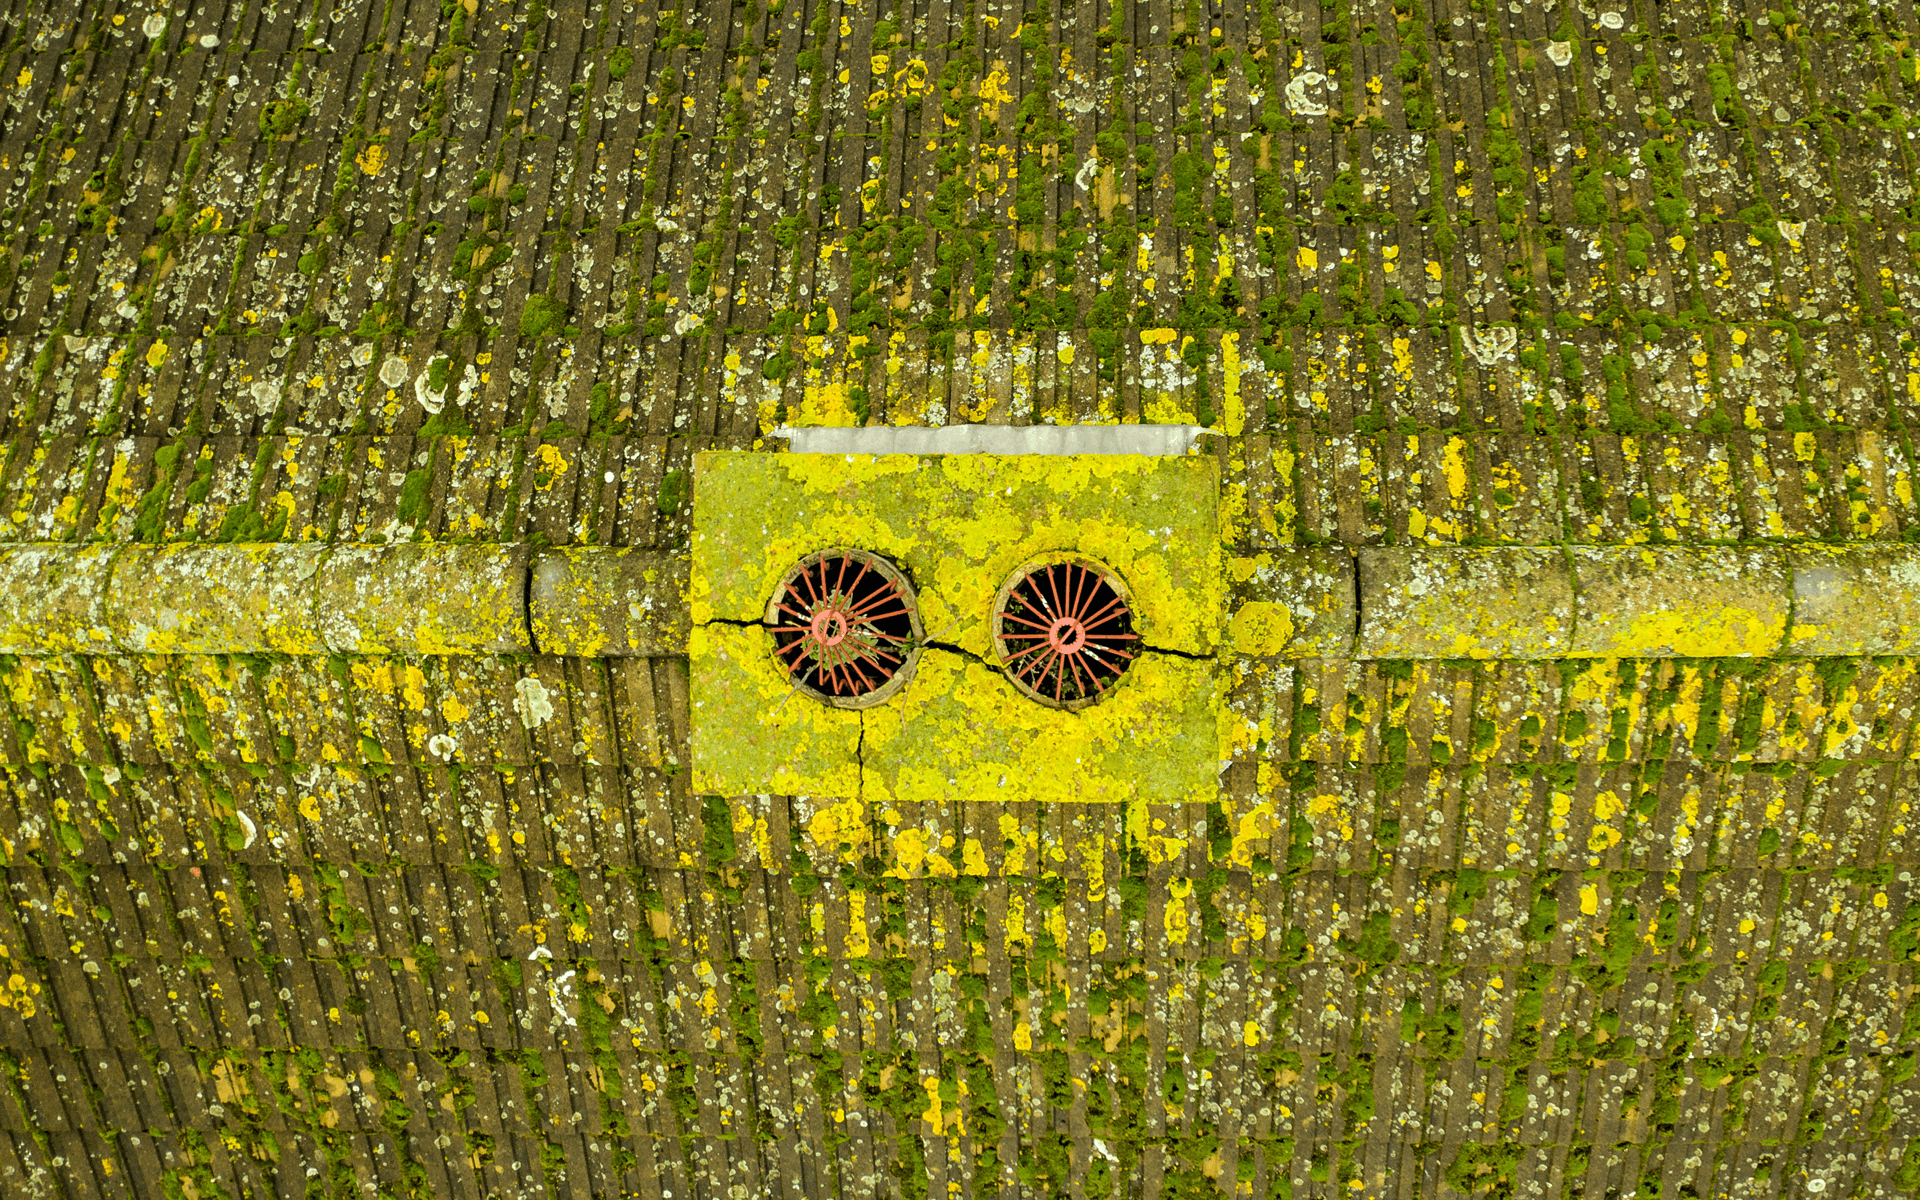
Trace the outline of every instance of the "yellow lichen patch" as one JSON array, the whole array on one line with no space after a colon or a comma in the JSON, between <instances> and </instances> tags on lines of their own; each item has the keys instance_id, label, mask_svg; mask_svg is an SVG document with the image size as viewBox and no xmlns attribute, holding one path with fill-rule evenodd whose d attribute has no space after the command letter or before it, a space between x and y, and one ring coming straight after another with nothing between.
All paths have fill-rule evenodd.
<instances>
[{"instance_id":1,"label":"yellow lichen patch","mask_svg":"<svg viewBox=\"0 0 1920 1200\"><path fill-rule=\"evenodd\" d=\"M404 664L401 676L401 692L408 712L423 713L428 711L427 681L424 672L416 665L410 662Z\"/></svg>"},{"instance_id":2,"label":"yellow lichen patch","mask_svg":"<svg viewBox=\"0 0 1920 1200\"><path fill-rule=\"evenodd\" d=\"M557 446L550 442L544 442L537 448L533 483L536 491L548 491L569 471L571 464Z\"/></svg>"},{"instance_id":3,"label":"yellow lichen patch","mask_svg":"<svg viewBox=\"0 0 1920 1200\"><path fill-rule=\"evenodd\" d=\"M1226 814L1233 840L1228 859L1237 866L1250 867L1254 855L1264 851L1270 840L1279 830L1277 802L1270 797L1254 803L1249 807L1235 808L1230 800L1225 801Z\"/></svg>"},{"instance_id":4,"label":"yellow lichen patch","mask_svg":"<svg viewBox=\"0 0 1920 1200\"><path fill-rule=\"evenodd\" d=\"M1047 552L1070 552L1096 559L1114 570L1132 591L1136 627L1152 644L1188 653L1211 654L1220 640L1218 465L1212 458L1127 456L869 456L710 454L698 455L691 601L693 620L759 620L777 582L797 560L819 549L850 544L888 556L903 566L920 596L923 623L928 632L980 656L987 655L992 601L1000 585L1020 565Z\"/></svg>"},{"instance_id":5,"label":"yellow lichen patch","mask_svg":"<svg viewBox=\"0 0 1920 1200\"><path fill-rule=\"evenodd\" d=\"M1241 393L1241 380L1242 364L1237 333L1229 331L1221 335L1223 419L1223 430L1229 437L1238 438L1243 434L1245 422L1245 408Z\"/></svg>"},{"instance_id":6,"label":"yellow lichen patch","mask_svg":"<svg viewBox=\"0 0 1920 1200\"><path fill-rule=\"evenodd\" d=\"M1188 922L1187 901L1193 890L1192 880L1183 878L1175 878L1168 881L1168 890L1163 912L1163 928L1168 942L1177 945L1184 944L1188 937Z\"/></svg>"},{"instance_id":7,"label":"yellow lichen patch","mask_svg":"<svg viewBox=\"0 0 1920 1200\"><path fill-rule=\"evenodd\" d=\"M849 385L844 380L823 378L817 373L809 373L808 381L803 389L801 405L791 416L791 424L797 426L852 426L860 424L852 405Z\"/></svg>"},{"instance_id":8,"label":"yellow lichen patch","mask_svg":"<svg viewBox=\"0 0 1920 1200\"><path fill-rule=\"evenodd\" d=\"M1621 841L1623 834L1613 823L1618 821L1626 811L1626 804L1614 790L1602 790L1595 795L1592 817L1593 822L1588 832L1588 849L1591 854L1602 854Z\"/></svg>"},{"instance_id":9,"label":"yellow lichen patch","mask_svg":"<svg viewBox=\"0 0 1920 1200\"><path fill-rule=\"evenodd\" d=\"M1788 587L1785 566L1774 552L1753 547L1579 547L1572 551L1579 588L1579 612L1572 654L1576 656L1658 656L1715 657L1770 655L1780 647L1787 625Z\"/></svg>"},{"instance_id":10,"label":"yellow lichen patch","mask_svg":"<svg viewBox=\"0 0 1920 1200\"><path fill-rule=\"evenodd\" d=\"M923 874L929 860L925 832L914 827L893 832L888 842L892 857L892 866L887 873L902 878L915 878Z\"/></svg>"},{"instance_id":11,"label":"yellow lichen patch","mask_svg":"<svg viewBox=\"0 0 1920 1200\"><path fill-rule=\"evenodd\" d=\"M1028 865L1028 857L1037 849L1038 831L1024 825L1018 817L1010 813L1001 813L998 820L998 828L1001 836L1003 851L1002 871L1006 874L1017 875L1024 873Z\"/></svg>"},{"instance_id":12,"label":"yellow lichen patch","mask_svg":"<svg viewBox=\"0 0 1920 1200\"><path fill-rule=\"evenodd\" d=\"M1676 653L1691 656L1766 655L1778 647L1785 624L1783 616L1730 606L1702 615L1667 610L1635 615L1610 650L1616 653L1633 654Z\"/></svg>"},{"instance_id":13,"label":"yellow lichen patch","mask_svg":"<svg viewBox=\"0 0 1920 1200\"><path fill-rule=\"evenodd\" d=\"M1142 398L1147 422L1154 424L1191 424L1197 419L1191 405L1183 394L1168 392L1143 393Z\"/></svg>"},{"instance_id":14,"label":"yellow lichen patch","mask_svg":"<svg viewBox=\"0 0 1920 1200\"><path fill-rule=\"evenodd\" d=\"M692 686L692 744L695 790L726 795L768 792L851 798L859 794L860 713L830 707L795 693L772 658L767 634L759 628L711 625L694 628L689 645Z\"/></svg>"},{"instance_id":15,"label":"yellow lichen patch","mask_svg":"<svg viewBox=\"0 0 1920 1200\"><path fill-rule=\"evenodd\" d=\"M1283 650L1294 631L1294 623L1285 605L1267 602L1255 601L1241 605L1229 622L1229 634L1233 648L1240 654L1254 657L1275 655Z\"/></svg>"},{"instance_id":16,"label":"yellow lichen patch","mask_svg":"<svg viewBox=\"0 0 1920 1200\"><path fill-rule=\"evenodd\" d=\"M1001 105L1017 103L1019 98L1008 87L1010 76L1004 63L995 61L978 86L978 95L981 101L980 109L984 119L989 122L997 121Z\"/></svg>"},{"instance_id":17,"label":"yellow lichen patch","mask_svg":"<svg viewBox=\"0 0 1920 1200\"><path fill-rule=\"evenodd\" d=\"M94 534L104 537L112 537L115 518L136 500L137 496L128 475L134 461L132 453L116 451L113 459L101 509L95 523Z\"/></svg>"},{"instance_id":18,"label":"yellow lichen patch","mask_svg":"<svg viewBox=\"0 0 1920 1200\"><path fill-rule=\"evenodd\" d=\"M1018 692L986 664L931 648L923 655L913 681L891 702L865 711L862 782L870 803L937 803L959 799L976 802L1125 803L1143 799L1159 803L1205 802L1217 794L1216 702L1211 664L1168 655L1145 654L1114 687L1112 696L1077 713L1043 706Z\"/></svg>"},{"instance_id":19,"label":"yellow lichen patch","mask_svg":"<svg viewBox=\"0 0 1920 1200\"><path fill-rule=\"evenodd\" d=\"M37 1005L33 997L42 993L42 987L39 983L30 981L21 973L15 972L8 976L4 990L0 990L0 1006L10 1007L16 1010L22 1019L31 1019L37 1011Z\"/></svg>"},{"instance_id":20,"label":"yellow lichen patch","mask_svg":"<svg viewBox=\"0 0 1920 1200\"><path fill-rule=\"evenodd\" d=\"M865 892L854 890L848 893L848 932L845 939L844 950L848 958L865 958L870 954L871 946L866 917Z\"/></svg>"},{"instance_id":21,"label":"yellow lichen patch","mask_svg":"<svg viewBox=\"0 0 1920 1200\"><path fill-rule=\"evenodd\" d=\"M853 862L871 845L872 837L865 806L856 796L829 802L821 801L804 822L807 835L821 852L831 854L847 862Z\"/></svg>"}]
</instances>

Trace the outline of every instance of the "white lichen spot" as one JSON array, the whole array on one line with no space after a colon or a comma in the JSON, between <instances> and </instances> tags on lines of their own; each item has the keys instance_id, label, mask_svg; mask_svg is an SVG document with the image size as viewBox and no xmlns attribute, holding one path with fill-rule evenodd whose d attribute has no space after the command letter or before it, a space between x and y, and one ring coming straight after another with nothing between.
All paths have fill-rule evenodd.
<instances>
[{"instance_id":1,"label":"white lichen spot","mask_svg":"<svg viewBox=\"0 0 1920 1200\"><path fill-rule=\"evenodd\" d=\"M446 397L444 377L440 389L433 389L431 377L433 373L431 362L428 369L421 372L413 382L417 401L423 409L429 413L439 413L445 407ZM386 368L383 364L382 375L384 380Z\"/></svg>"},{"instance_id":2,"label":"white lichen spot","mask_svg":"<svg viewBox=\"0 0 1920 1200\"><path fill-rule=\"evenodd\" d=\"M572 982L576 972L571 969L549 980L547 987L549 1002L554 1012L565 1025L575 1027L577 1022L573 1013L575 997Z\"/></svg>"},{"instance_id":3,"label":"white lichen spot","mask_svg":"<svg viewBox=\"0 0 1920 1200\"><path fill-rule=\"evenodd\" d=\"M1075 176L1075 183L1077 188L1082 191L1089 190L1100 169L1100 161L1097 157L1090 155L1079 168Z\"/></svg>"},{"instance_id":4,"label":"white lichen spot","mask_svg":"<svg viewBox=\"0 0 1920 1200\"><path fill-rule=\"evenodd\" d=\"M363 368L371 364L375 348L369 343L362 343L355 346L351 352L350 359L354 366Z\"/></svg>"},{"instance_id":5,"label":"white lichen spot","mask_svg":"<svg viewBox=\"0 0 1920 1200\"><path fill-rule=\"evenodd\" d=\"M142 28L143 33L150 39L158 39L164 32L168 23L167 17L159 12L148 15L143 21Z\"/></svg>"},{"instance_id":6,"label":"white lichen spot","mask_svg":"<svg viewBox=\"0 0 1920 1200\"><path fill-rule=\"evenodd\" d=\"M479 375L474 365L470 363L465 366L455 403L463 408L470 402L479 382Z\"/></svg>"},{"instance_id":7,"label":"white lichen spot","mask_svg":"<svg viewBox=\"0 0 1920 1200\"><path fill-rule=\"evenodd\" d=\"M698 314L690 311L681 314L674 323L673 330L676 335L683 336L700 327L703 318Z\"/></svg>"},{"instance_id":8,"label":"white lichen spot","mask_svg":"<svg viewBox=\"0 0 1920 1200\"><path fill-rule=\"evenodd\" d=\"M1326 83L1328 77L1318 72L1306 72L1293 78L1286 86L1285 92L1291 111L1297 115L1313 116L1326 114L1329 108L1322 100L1309 98L1309 89L1317 90Z\"/></svg>"},{"instance_id":9,"label":"white lichen spot","mask_svg":"<svg viewBox=\"0 0 1920 1200\"><path fill-rule=\"evenodd\" d=\"M203 48L210 49L217 47L220 44L217 35L211 34L206 34L199 39L199 43Z\"/></svg>"},{"instance_id":10,"label":"white lichen spot","mask_svg":"<svg viewBox=\"0 0 1920 1200\"><path fill-rule=\"evenodd\" d=\"M450 761L458 752L458 742L451 736L444 734L437 734L427 740L426 747L429 753L435 757L444 761Z\"/></svg>"},{"instance_id":11,"label":"white lichen spot","mask_svg":"<svg viewBox=\"0 0 1920 1200\"><path fill-rule=\"evenodd\" d=\"M1618 30L1624 27L1624 17L1617 11L1611 11L1600 14L1599 23L1604 27L1610 30Z\"/></svg>"},{"instance_id":12,"label":"white lichen spot","mask_svg":"<svg viewBox=\"0 0 1920 1200\"><path fill-rule=\"evenodd\" d=\"M390 388L397 388L408 378L409 368L407 361L399 356L389 356L382 363L379 369L379 377L383 385ZM362 361L356 351L356 366L364 366L371 361L372 347L366 347L367 357Z\"/></svg>"},{"instance_id":13,"label":"white lichen spot","mask_svg":"<svg viewBox=\"0 0 1920 1200\"><path fill-rule=\"evenodd\" d=\"M663 217L657 217L654 223L657 230L664 233L672 233L680 231L681 226L671 219Z\"/></svg>"},{"instance_id":14,"label":"white lichen spot","mask_svg":"<svg viewBox=\"0 0 1920 1200\"><path fill-rule=\"evenodd\" d=\"M241 810L236 810L236 818L242 829L243 835L243 844L242 849L248 849L254 844L257 834L257 827L248 814Z\"/></svg>"},{"instance_id":15,"label":"white lichen spot","mask_svg":"<svg viewBox=\"0 0 1920 1200\"><path fill-rule=\"evenodd\" d=\"M1570 42L1562 41L1549 42L1546 48L1546 57L1555 65L1561 67L1568 66L1572 59L1572 48Z\"/></svg>"},{"instance_id":16,"label":"white lichen spot","mask_svg":"<svg viewBox=\"0 0 1920 1200\"><path fill-rule=\"evenodd\" d=\"M1512 356L1518 340L1518 330L1509 326L1488 326L1490 327L1469 328L1466 332L1467 349L1481 365L1491 366L1504 359Z\"/></svg>"},{"instance_id":17,"label":"white lichen spot","mask_svg":"<svg viewBox=\"0 0 1920 1200\"><path fill-rule=\"evenodd\" d=\"M276 405L279 397L279 385L263 380L254 382L249 389L258 411L264 414L272 411Z\"/></svg>"},{"instance_id":18,"label":"white lichen spot","mask_svg":"<svg viewBox=\"0 0 1920 1200\"><path fill-rule=\"evenodd\" d=\"M515 684L514 708L526 729L534 729L553 719L555 710L550 693L536 677L525 677Z\"/></svg>"}]
</instances>

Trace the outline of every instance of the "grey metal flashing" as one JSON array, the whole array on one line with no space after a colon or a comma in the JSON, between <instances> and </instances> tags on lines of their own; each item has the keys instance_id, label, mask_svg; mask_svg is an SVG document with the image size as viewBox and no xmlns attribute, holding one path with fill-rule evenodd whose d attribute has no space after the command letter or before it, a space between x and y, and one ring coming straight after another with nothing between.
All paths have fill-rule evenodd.
<instances>
[{"instance_id":1,"label":"grey metal flashing","mask_svg":"<svg viewBox=\"0 0 1920 1200\"><path fill-rule=\"evenodd\" d=\"M1041 425L1017 426L975 424L938 427L899 426L835 427L778 427L772 436L787 438L792 453L895 455L981 454L1006 455L1185 455L1208 428L1197 425Z\"/></svg>"}]
</instances>

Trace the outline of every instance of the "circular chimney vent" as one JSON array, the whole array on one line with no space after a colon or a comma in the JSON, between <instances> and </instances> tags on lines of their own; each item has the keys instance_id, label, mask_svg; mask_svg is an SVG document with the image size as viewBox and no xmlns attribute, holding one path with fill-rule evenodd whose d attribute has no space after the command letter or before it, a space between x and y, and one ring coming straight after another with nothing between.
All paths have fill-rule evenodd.
<instances>
[{"instance_id":1,"label":"circular chimney vent","mask_svg":"<svg viewBox=\"0 0 1920 1200\"><path fill-rule=\"evenodd\" d=\"M1139 637L1133 630L1129 596L1121 580L1103 565L1085 558L1071 557L1028 564L1015 572L1001 589L995 603L993 631L996 651L1013 686L1045 705L1078 711L1104 697L1138 653Z\"/></svg>"},{"instance_id":2,"label":"circular chimney vent","mask_svg":"<svg viewBox=\"0 0 1920 1200\"><path fill-rule=\"evenodd\" d=\"M910 678L924 636L912 587L893 565L872 554L855 549L834 549L807 556L787 573L767 608L765 622L773 637L775 655L798 689L839 708L861 708L881 702L898 690Z\"/></svg>"}]
</instances>

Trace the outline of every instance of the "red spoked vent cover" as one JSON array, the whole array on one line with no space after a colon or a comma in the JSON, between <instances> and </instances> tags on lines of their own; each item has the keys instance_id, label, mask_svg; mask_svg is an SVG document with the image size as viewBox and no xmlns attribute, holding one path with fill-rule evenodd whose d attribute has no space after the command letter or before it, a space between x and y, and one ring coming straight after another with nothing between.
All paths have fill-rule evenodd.
<instances>
[{"instance_id":1,"label":"red spoked vent cover","mask_svg":"<svg viewBox=\"0 0 1920 1200\"><path fill-rule=\"evenodd\" d=\"M773 636L775 656L798 689L837 707L860 708L881 702L905 684L919 655L924 636L912 587L900 572L880 557L857 549L833 549L808 556L789 570L769 603L764 622Z\"/></svg>"},{"instance_id":2,"label":"red spoked vent cover","mask_svg":"<svg viewBox=\"0 0 1920 1200\"><path fill-rule=\"evenodd\" d=\"M1138 653L1140 638L1134 631L1130 597L1122 581L1104 565L1081 557L1027 564L1014 573L1001 589L994 608L994 643L1008 678L1016 688L1044 704L1074 711L1096 702L1112 688Z\"/></svg>"}]
</instances>

